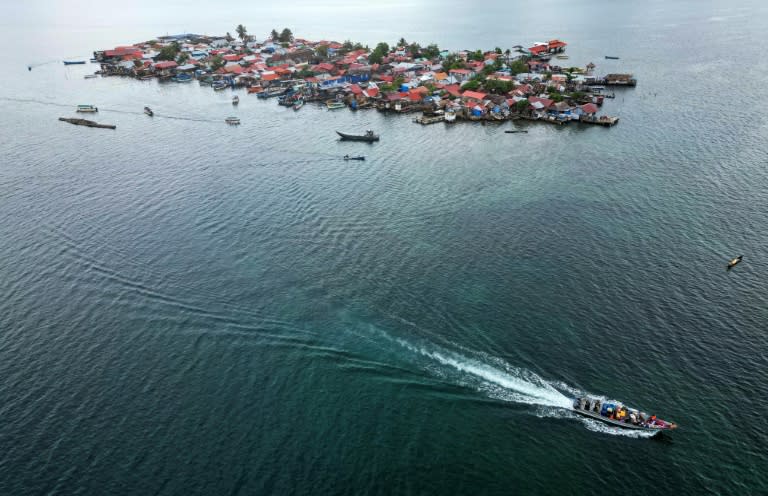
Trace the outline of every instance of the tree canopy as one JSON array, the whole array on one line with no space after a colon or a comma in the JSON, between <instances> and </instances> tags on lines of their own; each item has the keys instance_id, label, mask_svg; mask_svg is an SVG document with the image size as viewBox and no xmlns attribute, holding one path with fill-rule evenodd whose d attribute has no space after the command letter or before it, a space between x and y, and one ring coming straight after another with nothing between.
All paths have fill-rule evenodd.
<instances>
[{"instance_id":1,"label":"tree canopy","mask_svg":"<svg viewBox=\"0 0 768 496\"><path fill-rule=\"evenodd\" d=\"M293 35L292 31L288 28L284 28L280 34L278 38L280 42L292 42L293 40Z\"/></svg>"},{"instance_id":2,"label":"tree canopy","mask_svg":"<svg viewBox=\"0 0 768 496\"><path fill-rule=\"evenodd\" d=\"M377 45L369 56L369 63L374 64L380 64L385 56L389 53L389 46L386 42L381 42L377 44Z\"/></svg>"},{"instance_id":3,"label":"tree canopy","mask_svg":"<svg viewBox=\"0 0 768 496\"><path fill-rule=\"evenodd\" d=\"M270 36L273 41L277 41L278 37L279 39L279 34L277 30L275 29L274 28L271 32Z\"/></svg>"},{"instance_id":4,"label":"tree canopy","mask_svg":"<svg viewBox=\"0 0 768 496\"><path fill-rule=\"evenodd\" d=\"M176 57L180 50L180 45L175 41L163 47L156 58L156 60L163 60L172 61L176 59Z\"/></svg>"},{"instance_id":5,"label":"tree canopy","mask_svg":"<svg viewBox=\"0 0 768 496\"><path fill-rule=\"evenodd\" d=\"M215 71L219 69L224 66L226 62L225 61L222 56L217 54L210 61L210 66L212 71Z\"/></svg>"},{"instance_id":6,"label":"tree canopy","mask_svg":"<svg viewBox=\"0 0 768 496\"><path fill-rule=\"evenodd\" d=\"M421 54L428 59L432 59L437 58L440 54L440 50L437 44L433 43L424 48L421 49Z\"/></svg>"},{"instance_id":7,"label":"tree canopy","mask_svg":"<svg viewBox=\"0 0 768 496\"><path fill-rule=\"evenodd\" d=\"M237 32L239 38L244 42L246 41L248 37L247 33L247 29L243 24L239 24L236 28L236 32Z\"/></svg>"}]
</instances>

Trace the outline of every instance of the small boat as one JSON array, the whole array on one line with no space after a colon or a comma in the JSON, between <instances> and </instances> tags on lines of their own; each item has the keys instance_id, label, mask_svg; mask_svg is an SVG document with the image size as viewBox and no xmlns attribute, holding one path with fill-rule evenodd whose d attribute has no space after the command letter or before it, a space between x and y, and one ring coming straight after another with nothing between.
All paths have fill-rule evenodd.
<instances>
[{"instance_id":1,"label":"small boat","mask_svg":"<svg viewBox=\"0 0 768 496\"><path fill-rule=\"evenodd\" d=\"M99 77L95 74L87 74L89 75L84 75L84 79L91 79Z\"/></svg>"},{"instance_id":2,"label":"small boat","mask_svg":"<svg viewBox=\"0 0 768 496\"><path fill-rule=\"evenodd\" d=\"M730 270L736 265L742 261L743 255L741 255L733 259L729 262L727 266L727 270Z\"/></svg>"},{"instance_id":3,"label":"small boat","mask_svg":"<svg viewBox=\"0 0 768 496\"><path fill-rule=\"evenodd\" d=\"M513 134L516 133L528 133L528 130L505 130L505 133Z\"/></svg>"},{"instance_id":4,"label":"small boat","mask_svg":"<svg viewBox=\"0 0 768 496\"><path fill-rule=\"evenodd\" d=\"M293 106L293 110L296 111L300 110L304 104L304 100L302 99L300 99L296 101Z\"/></svg>"},{"instance_id":5,"label":"small boat","mask_svg":"<svg viewBox=\"0 0 768 496\"><path fill-rule=\"evenodd\" d=\"M173 79L175 82L180 83L188 83L192 82L193 78L191 75L184 73L180 73L182 74L177 74Z\"/></svg>"},{"instance_id":6,"label":"small boat","mask_svg":"<svg viewBox=\"0 0 768 496\"><path fill-rule=\"evenodd\" d=\"M240 100L239 99L239 98L236 94L232 99L232 104L234 105L238 105Z\"/></svg>"},{"instance_id":7,"label":"small boat","mask_svg":"<svg viewBox=\"0 0 768 496\"><path fill-rule=\"evenodd\" d=\"M353 160L359 161L363 161L365 160L365 156L352 156L346 155L342 158L346 161Z\"/></svg>"},{"instance_id":8,"label":"small boat","mask_svg":"<svg viewBox=\"0 0 768 496\"><path fill-rule=\"evenodd\" d=\"M217 81L212 84L212 87L214 91L220 91L225 89L230 86L225 82L223 81Z\"/></svg>"},{"instance_id":9,"label":"small boat","mask_svg":"<svg viewBox=\"0 0 768 496\"><path fill-rule=\"evenodd\" d=\"M77 108L77 112L87 113L98 112L98 108L93 105L78 105Z\"/></svg>"},{"instance_id":10,"label":"small boat","mask_svg":"<svg viewBox=\"0 0 768 496\"><path fill-rule=\"evenodd\" d=\"M344 133L337 131L336 132L341 138L341 140L352 141L359 141L370 142L379 141L379 135L376 135L372 130L367 130L364 135L353 135Z\"/></svg>"},{"instance_id":11,"label":"small boat","mask_svg":"<svg viewBox=\"0 0 768 496\"><path fill-rule=\"evenodd\" d=\"M619 57L617 56L605 56L605 59L614 60L619 60Z\"/></svg>"},{"instance_id":12,"label":"small boat","mask_svg":"<svg viewBox=\"0 0 768 496\"><path fill-rule=\"evenodd\" d=\"M144 108L144 113L149 116L151 117L154 115L153 112L150 107L146 106Z\"/></svg>"},{"instance_id":13,"label":"small boat","mask_svg":"<svg viewBox=\"0 0 768 496\"><path fill-rule=\"evenodd\" d=\"M567 55L556 55L556 58L562 60L569 59L569 56Z\"/></svg>"},{"instance_id":14,"label":"small boat","mask_svg":"<svg viewBox=\"0 0 768 496\"><path fill-rule=\"evenodd\" d=\"M84 64L87 62L85 61L63 61L63 64L66 65L79 65Z\"/></svg>"},{"instance_id":15,"label":"small boat","mask_svg":"<svg viewBox=\"0 0 768 496\"><path fill-rule=\"evenodd\" d=\"M343 102L337 101L330 101L326 102L327 109L331 110L340 109L345 107L346 106Z\"/></svg>"},{"instance_id":16,"label":"small boat","mask_svg":"<svg viewBox=\"0 0 768 496\"><path fill-rule=\"evenodd\" d=\"M259 86L255 86L253 87L249 87L247 90L248 93L258 93L263 91L263 88Z\"/></svg>"},{"instance_id":17,"label":"small boat","mask_svg":"<svg viewBox=\"0 0 768 496\"><path fill-rule=\"evenodd\" d=\"M236 117L227 117L225 120L226 123L232 125L239 125L240 123L240 119Z\"/></svg>"},{"instance_id":18,"label":"small boat","mask_svg":"<svg viewBox=\"0 0 768 496\"><path fill-rule=\"evenodd\" d=\"M624 429L657 433L677 429L677 424L659 419L654 415L649 415L636 409L627 407L617 402L603 402L599 399L584 397L573 399L572 412Z\"/></svg>"},{"instance_id":19,"label":"small boat","mask_svg":"<svg viewBox=\"0 0 768 496\"><path fill-rule=\"evenodd\" d=\"M109 129L116 129L116 125L104 124L100 124L94 121L84 119L74 118L68 118L60 117L59 121L67 122L76 125L89 127Z\"/></svg>"}]
</instances>

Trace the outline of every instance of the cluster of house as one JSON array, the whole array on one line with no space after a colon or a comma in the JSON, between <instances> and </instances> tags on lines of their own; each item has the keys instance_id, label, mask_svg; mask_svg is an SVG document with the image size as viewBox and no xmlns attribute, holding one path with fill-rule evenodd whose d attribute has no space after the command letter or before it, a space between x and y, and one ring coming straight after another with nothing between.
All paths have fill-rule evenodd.
<instances>
[{"instance_id":1,"label":"cluster of house","mask_svg":"<svg viewBox=\"0 0 768 496\"><path fill-rule=\"evenodd\" d=\"M296 39L287 44L269 39L260 42L227 38L212 38L191 34L162 37L151 42L94 52L105 74L113 73L128 74L143 78L173 78L185 74L202 79L223 79L235 86L268 88L299 80L324 97L329 92L342 93L347 101L361 107L373 104L402 111L417 108L427 102L469 118L504 118L513 113L525 113L528 117L554 119L561 121L594 117L604 97L591 90L592 86L607 81L594 75L594 65L590 64L584 69L566 71L548 62L553 54L563 52L567 44L560 40L538 43L527 49L517 46L517 50L502 52L498 49L484 53L464 51L452 53L441 51L428 58L419 53L411 53L409 46L396 46L372 63L372 51L345 43ZM464 87L481 75L483 80L508 83L483 92L483 83ZM179 50L174 60L158 60L162 50L171 44ZM512 68L523 68L524 72L513 73ZM444 69L449 58L453 68ZM565 97L552 98L554 92ZM500 93L498 87L508 90ZM578 99L570 98L576 92Z\"/></svg>"}]
</instances>

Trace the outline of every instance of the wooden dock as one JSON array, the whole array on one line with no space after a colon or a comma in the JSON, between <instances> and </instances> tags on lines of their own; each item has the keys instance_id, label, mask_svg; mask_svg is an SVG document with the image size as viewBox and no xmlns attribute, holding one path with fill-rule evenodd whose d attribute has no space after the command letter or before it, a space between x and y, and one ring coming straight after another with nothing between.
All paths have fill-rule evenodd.
<instances>
[{"instance_id":1,"label":"wooden dock","mask_svg":"<svg viewBox=\"0 0 768 496\"><path fill-rule=\"evenodd\" d=\"M445 115L440 115L428 116L424 115L413 119L413 122L425 125L441 122L445 121Z\"/></svg>"},{"instance_id":2,"label":"wooden dock","mask_svg":"<svg viewBox=\"0 0 768 496\"><path fill-rule=\"evenodd\" d=\"M589 117L582 115L579 121L583 123L590 124L599 125L609 127L614 125L619 122L619 118L610 116Z\"/></svg>"}]
</instances>

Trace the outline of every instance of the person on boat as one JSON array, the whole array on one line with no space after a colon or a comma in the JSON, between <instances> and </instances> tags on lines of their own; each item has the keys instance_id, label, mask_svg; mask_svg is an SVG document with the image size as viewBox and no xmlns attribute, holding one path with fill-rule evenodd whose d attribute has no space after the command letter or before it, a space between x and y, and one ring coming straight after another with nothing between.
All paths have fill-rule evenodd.
<instances>
[{"instance_id":1,"label":"person on boat","mask_svg":"<svg viewBox=\"0 0 768 496\"><path fill-rule=\"evenodd\" d=\"M600 400L599 399L595 401L594 412L598 413L600 412L601 404Z\"/></svg>"},{"instance_id":2,"label":"person on boat","mask_svg":"<svg viewBox=\"0 0 768 496\"><path fill-rule=\"evenodd\" d=\"M580 407L582 410L586 410L586 398L581 398L580 401Z\"/></svg>"}]
</instances>

